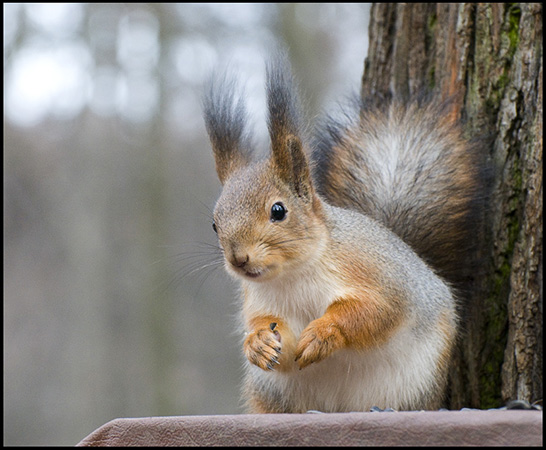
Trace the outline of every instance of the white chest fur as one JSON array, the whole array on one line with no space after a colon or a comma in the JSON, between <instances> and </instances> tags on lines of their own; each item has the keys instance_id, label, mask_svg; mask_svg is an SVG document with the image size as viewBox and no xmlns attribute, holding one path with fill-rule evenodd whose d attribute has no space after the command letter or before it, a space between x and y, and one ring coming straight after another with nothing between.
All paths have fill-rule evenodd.
<instances>
[{"instance_id":1,"label":"white chest fur","mask_svg":"<svg viewBox=\"0 0 546 450\"><path fill-rule=\"evenodd\" d=\"M303 268L290 274L265 283L249 283L244 287L247 294L246 300L251 306L250 310L264 314L271 314L283 318L290 327L295 336L299 336L301 332L311 321L322 316L334 299L338 298L344 294L335 279L331 270L326 265L318 264L308 269Z\"/></svg>"},{"instance_id":2,"label":"white chest fur","mask_svg":"<svg viewBox=\"0 0 546 450\"><path fill-rule=\"evenodd\" d=\"M417 404L419 399L432 388L435 382L438 355L441 351L441 337L433 332L427 336L418 336L411 330L412 320L396 332L389 341L380 347L367 351L340 350L321 362L314 363L303 369L286 372L262 370L250 364L246 366L255 381L265 390L282 394L283 398L289 399L292 412L303 412L312 409L328 412L341 411L367 411L373 406L401 409ZM288 277L269 283L251 283L246 287L247 301L252 303L252 309L257 312L275 315L283 318L297 338L309 322L323 315L327 307L334 299L343 295L343 291L327 268L323 266L320 277L314 268L312 277L303 270Z\"/></svg>"}]
</instances>

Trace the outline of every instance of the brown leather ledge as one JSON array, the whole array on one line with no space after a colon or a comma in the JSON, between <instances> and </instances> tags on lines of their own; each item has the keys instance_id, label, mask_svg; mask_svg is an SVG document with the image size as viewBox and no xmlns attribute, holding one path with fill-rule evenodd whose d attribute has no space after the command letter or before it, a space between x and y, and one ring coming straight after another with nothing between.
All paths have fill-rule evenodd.
<instances>
[{"instance_id":1,"label":"brown leather ledge","mask_svg":"<svg viewBox=\"0 0 546 450\"><path fill-rule=\"evenodd\" d=\"M503 410L471 411L376 412L358 413L313 414L224 415L159 417L143 418L115 419L107 423L82 440L77 446L367 446L542 446L542 411Z\"/></svg>"}]
</instances>

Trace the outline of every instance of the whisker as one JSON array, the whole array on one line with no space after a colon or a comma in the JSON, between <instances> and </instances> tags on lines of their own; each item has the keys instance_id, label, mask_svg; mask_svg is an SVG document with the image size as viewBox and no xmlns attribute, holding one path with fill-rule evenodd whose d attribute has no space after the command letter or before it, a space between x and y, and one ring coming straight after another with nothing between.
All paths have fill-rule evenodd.
<instances>
[{"instance_id":1,"label":"whisker","mask_svg":"<svg viewBox=\"0 0 546 450\"><path fill-rule=\"evenodd\" d=\"M219 265L223 265L223 260L217 264L213 266L212 265L205 269L206 270L201 270L199 274L201 276L202 280L199 284L197 288L197 293L198 293L203 285L208 279L211 274L217 269Z\"/></svg>"},{"instance_id":2,"label":"whisker","mask_svg":"<svg viewBox=\"0 0 546 450\"><path fill-rule=\"evenodd\" d=\"M175 269L170 271L168 278L158 287L164 292L177 286L185 279L193 277L195 281L189 284L194 286L198 283L197 293L206 280L219 266L223 265L224 261L222 250L219 246L206 242L201 242L197 243L192 243L188 249L165 257L153 263L167 262L168 265L175 265Z\"/></svg>"}]
</instances>

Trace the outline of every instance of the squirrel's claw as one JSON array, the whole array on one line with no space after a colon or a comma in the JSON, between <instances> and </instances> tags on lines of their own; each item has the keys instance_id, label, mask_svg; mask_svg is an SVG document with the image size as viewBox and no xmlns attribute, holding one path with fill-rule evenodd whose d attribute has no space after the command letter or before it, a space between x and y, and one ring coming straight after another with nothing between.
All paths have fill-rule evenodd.
<instances>
[{"instance_id":1,"label":"squirrel's claw","mask_svg":"<svg viewBox=\"0 0 546 450\"><path fill-rule=\"evenodd\" d=\"M281 353L281 344L277 338L275 333L269 329L264 329L262 330L254 331L247 336L244 343L244 351L245 355L250 362L264 370L274 370L276 365L280 364L278 359Z\"/></svg>"},{"instance_id":2,"label":"squirrel's claw","mask_svg":"<svg viewBox=\"0 0 546 450\"><path fill-rule=\"evenodd\" d=\"M298 363L300 370L315 362L319 362L327 357L333 352L343 346L345 341L338 327L334 324L330 323L326 323L320 318L310 323L306 329L305 328L301 335L296 350L296 354L295 361Z\"/></svg>"}]
</instances>

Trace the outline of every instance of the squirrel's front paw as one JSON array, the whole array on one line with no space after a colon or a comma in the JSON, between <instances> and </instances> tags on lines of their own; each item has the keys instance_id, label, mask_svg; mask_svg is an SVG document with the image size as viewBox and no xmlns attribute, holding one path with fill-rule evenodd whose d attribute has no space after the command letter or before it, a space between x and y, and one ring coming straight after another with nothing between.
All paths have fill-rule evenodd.
<instances>
[{"instance_id":1,"label":"squirrel's front paw","mask_svg":"<svg viewBox=\"0 0 546 450\"><path fill-rule=\"evenodd\" d=\"M320 361L326 358L334 351L345 346L345 340L338 326L325 318L320 318L310 323L303 331L300 337L297 347L295 361L298 363L300 370L312 363Z\"/></svg>"},{"instance_id":2,"label":"squirrel's front paw","mask_svg":"<svg viewBox=\"0 0 546 450\"><path fill-rule=\"evenodd\" d=\"M272 323L268 328L256 330L248 334L243 345L245 355L250 362L264 370L272 370L279 364L279 358L281 351L281 341L279 332L275 330L276 324Z\"/></svg>"}]
</instances>

